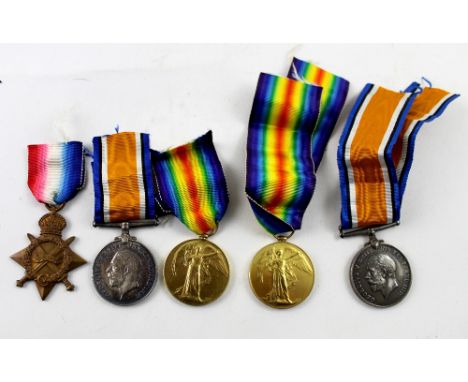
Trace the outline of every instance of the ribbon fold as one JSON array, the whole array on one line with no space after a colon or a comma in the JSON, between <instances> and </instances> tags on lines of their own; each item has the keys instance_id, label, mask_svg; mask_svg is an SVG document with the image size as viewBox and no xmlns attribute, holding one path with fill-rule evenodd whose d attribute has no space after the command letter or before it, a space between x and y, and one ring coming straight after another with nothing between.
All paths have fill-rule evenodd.
<instances>
[{"instance_id":1,"label":"ribbon fold","mask_svg":"<svg viewBox=\"0 0 468 382\"><path fill-rule=\"evenodd\" d=\"M213 143L212 132L210 131L204 135L187 144L162 152L152 151L152 159L158 192L156 196L158 202L164 209L168 210L180 220L185 226L198 235L208 235L213 234L226 211L229 200L226 181L220 161Z\"/></svg>"},{"instance_id":2,"label":"ribbon fold","mask_svg":"<svg viewBox=\"0 0 468 382\"><path fill-rule=\"evenodd\" d=\"M80 142L73 141L53 144L36 144L28 146L28 185L35 198L40 202L51 205L57 205L65 203L72 199L84 185L85 179L85 165L83 144Z\"/></svg>"},{"instance_id":3,"label":"ribbon fold","mask_svg":"<svg viewBox=\"0 0 468 382\"><path fill-rule=\"evenodd\" d=\"M315 172L322 159L326 146L344 105L349 85L347 81L314 65L294 58L287 78L261 73L258 82L250 117L247 146L247 162L246 193L257 220L270 233L276 235L288 233L300 229L304 213L312 197L316 182Z\"/></svg>"},{"instance_id":4,"label":"ribbon fold","mask_svg":"<svg viewBox=\"0 0 468 382\"><path fill-rule=\"evenodd\" d=\"M154 192L154 184L152 175L151 158L148 134L129 132L123 132L105 136L93 138L93 173L95 200L95 222L99 224L114 223L157 219L157 213Z\"/></svg>"},{"instance_id":5,"label":"ribbon fold","mask_svg":"<svg viewBox=\"0 0 468 382\"><path fill-rule=\"evenodd\" d=\"M338 162L342 203L341 222L342 229L363 228L390 224L399 221L402 200L411 166L413 161L416 136L424 123L430 122L442 114L448 105L459 96L440 89L429 87L422 88L419 83L414 82L403 92L396 92L368 83L361 92L347 120L338 148Z\"/></svg>"}]
</instances>

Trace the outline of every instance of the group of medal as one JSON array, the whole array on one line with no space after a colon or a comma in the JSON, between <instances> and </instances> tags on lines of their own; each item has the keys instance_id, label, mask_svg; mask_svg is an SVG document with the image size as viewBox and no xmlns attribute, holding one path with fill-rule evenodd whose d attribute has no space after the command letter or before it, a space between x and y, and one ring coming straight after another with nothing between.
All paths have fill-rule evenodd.
<instances>
[{"instance_id":1,"label":"group of medal","mask_svg":"<svg viewBox=\"0 0 468 382\"><path fill-rule=\"evenodd\" d=\"M173 215L195 234L195 238L182 242L171 251L164 265L164 276L167 287L175 298L189 305L205 305L219 297L228 285L229 263L222 250L208 239L215 233L229 203L226 180L210 132L187 144L162 152L151 150L149 134L119 131L115 134L95 137L93 141L92 166L95 201L94 226L120 228L121 234L99 252L93 264L93 284L104 299L119 305L133 304L149 294L157 280L157 268L151 253L129 233L131 229L144 226L157 226L164 216ZM314 268L311 260L304 250L288 241L294 232L300 229L304 213L314 193L317 171L348 94L349 82L311 63L294 58L286 77L260 73L248 126L246 180L245 192L257 220L276 240L258 251L252 261L249 276L251 288L260 301L274 308L291 308L306 299L314 286ZM364 302L377 307L391 306L403 300L411 285L411 266L400 250L377 239L376 232L399 224L401 204L412 162L417 134L422 126L440 116L448 105L459 96L434 87L425 79L427 86L413 81L404 91L394 91L368 83L360 93L347 119L340 140L337 154L341 195L341 236L366 235L369 239L351 262L350 279L354 291ZM70 248L75 237L61 238L67 221L59 213L84 185L86 176L85 149L82 142L73 141L65 143L28 145L28 186L37 200L50 211L39 220L40 236L28 235L29 245L11 257L26 270L16 286L21 287L28 281L34 281L43 301L57 283L63 283L69 292L75 288L68 278L69 272L86 262Z\"/></svg>"}]
</instances>

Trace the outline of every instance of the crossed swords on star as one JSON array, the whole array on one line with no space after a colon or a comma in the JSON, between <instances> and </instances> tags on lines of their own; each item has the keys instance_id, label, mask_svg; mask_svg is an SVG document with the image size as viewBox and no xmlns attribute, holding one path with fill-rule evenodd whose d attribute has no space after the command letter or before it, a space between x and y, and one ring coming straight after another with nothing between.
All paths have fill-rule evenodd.
<instances>
[{"instance_id":1,"label":"crossed swords on star","mask_svg":"<svg viewBox=\"0 0 468 382\"><path fill-rule=\"evenodd\" d=\"M61 247L55 248L52 253L48 253L42 246L38 238L33 235L28 233L27 235L32 245L36 245L43 253L44 257L53 258L62 251L66 250L75 238L71 237L63 242L65 244ZM28 274L19 280L17 280L16 285L21 288L26 282L30 280L34 280L34 278L40 270L46 266L50 262L46 259L41 262ZM66 274L59 279L55 282L63 282L69 292L74 290L74 286L68 279Z\"/></svg>"}]
</instances>

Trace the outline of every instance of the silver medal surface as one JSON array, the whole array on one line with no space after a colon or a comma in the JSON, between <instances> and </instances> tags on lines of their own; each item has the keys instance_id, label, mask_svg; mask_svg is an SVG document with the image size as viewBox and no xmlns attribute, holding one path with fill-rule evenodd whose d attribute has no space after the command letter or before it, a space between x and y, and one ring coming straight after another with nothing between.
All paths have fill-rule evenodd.
<instances>
[{"instance_id":1,"label":"silver medal surface","mask_svg":"<svg viewBox=\"0 0 468 382\"><path fill-rule=\"evenodd\" d=\"M412 279L411 270L408 261L401 251L394 247L380 241L377 245L367 244L353 259L350 270L350 277L352 286L356 294L366 303L378 307L388 307L399 303L407 294L410 288Z\"/></svg>"},{"instance_id":2,"label":"silver medal surface","mask_svg":"<svg viewBox=\"0 0 468 382\"><path fill-rule=\"evenodd\" d=\"M155 262L153 257L147 248L132 237L123 239L119 236L114 242L110 243L103 248L95 259L93 267L93 281L98 292L103 298L112 303L119 305L128 305L136 303L148 295L152 290L157 278L157 271Z\"/></svg>"}]
</instances>

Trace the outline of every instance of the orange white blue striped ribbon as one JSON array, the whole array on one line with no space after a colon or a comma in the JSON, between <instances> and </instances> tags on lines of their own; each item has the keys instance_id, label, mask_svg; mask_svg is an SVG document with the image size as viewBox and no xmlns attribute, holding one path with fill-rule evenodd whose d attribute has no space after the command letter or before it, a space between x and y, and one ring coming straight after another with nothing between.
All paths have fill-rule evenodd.
<instances>
[{"instance_id":1,"label":"orange white blue striped ribbon","mask_svg":"<svg viewBox=\"0 0 468 382\"><path fill-rule=\"evenodd\" d=\"M413 83L403 92L396 92L368 83L360 94L349 116L340 140L338 151L338 161L342 202L341 229L349 229L373 227L399 222L401 203L413 158L416 136L423 124L431 121L441 115L450 102L460 96L440 89L426 87L422 89L418 83Z\"/></svg>"},{"instance_id":2,"label":"orange white blue striped ribbon","mask_svg":"<svg viewBox=\"0 0 468 382\"><path fill-rule=\"evenodd\" d=\"M144 220L151 220L156 218L156 211L149 142L149 135L131 132L124 132L116 134L93 138L93 174L95 197L95 224L124 222Z\"/></svg>"}]
</instances>

